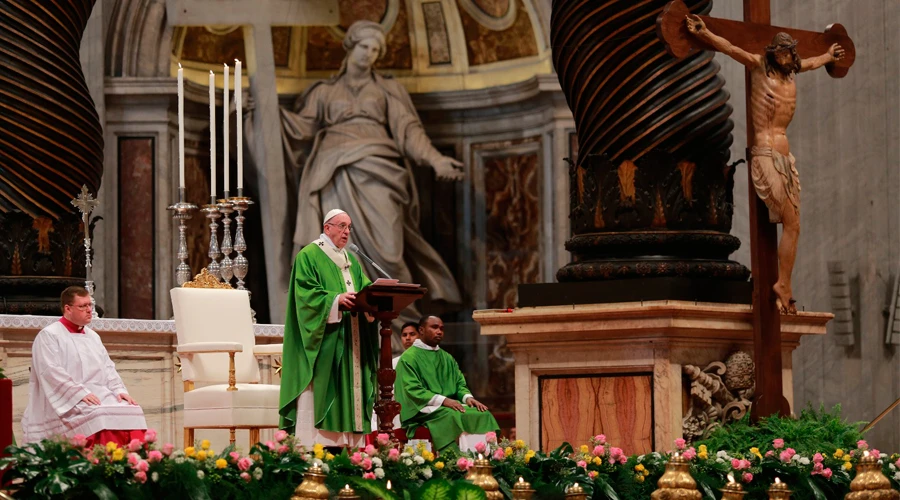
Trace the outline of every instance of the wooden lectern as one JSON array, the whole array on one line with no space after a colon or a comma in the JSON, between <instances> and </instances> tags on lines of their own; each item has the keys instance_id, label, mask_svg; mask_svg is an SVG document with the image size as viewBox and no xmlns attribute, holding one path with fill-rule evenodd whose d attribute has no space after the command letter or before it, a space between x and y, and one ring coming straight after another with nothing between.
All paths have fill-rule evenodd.
<instances>
[{"instance_id":1,"label":"wooden lectern","mask_svg":"<svg viewBox=\"0 0 900 500\"><path fill-rule=\"evenodd\" d=\"M424 295L427 290L419 285L400 283L396 280L379 279L359 292L356 297L356 304L351 311L359 313L369 313L379 321L381 327L379 332L381 337L379 367L377 374L379 389L379 397L375 404L375 412L378 418L379 431L393 436L393 418L400 413L400 404L393 399L393 387L396 377L396 373L392 366L391 333L391 322L398 317L401 311Z\"/></svg>"}]
</instances>

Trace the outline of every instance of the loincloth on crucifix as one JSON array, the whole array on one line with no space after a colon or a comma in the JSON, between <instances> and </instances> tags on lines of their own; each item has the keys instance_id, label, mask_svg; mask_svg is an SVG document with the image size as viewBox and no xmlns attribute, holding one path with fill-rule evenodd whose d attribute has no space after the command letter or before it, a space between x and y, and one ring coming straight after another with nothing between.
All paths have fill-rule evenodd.
<instances>
[{"instance_id":1,"label":"loincloth on crucifix","mask_svg":"<svg viewBox=\"0 0 900 500\"><path fill-rule=\"evenodd\" d=\"M796 213L799 213L800 191L799 174L795 167L795 157L790 153L786 156L768 147L761 147L753 146L751 150L751 171L752 181L757 194L764 202L768 209L770 222L777 223L782 222L782 213L786 207L785 203L791 203Z\"/></svg>"}]
</instances>

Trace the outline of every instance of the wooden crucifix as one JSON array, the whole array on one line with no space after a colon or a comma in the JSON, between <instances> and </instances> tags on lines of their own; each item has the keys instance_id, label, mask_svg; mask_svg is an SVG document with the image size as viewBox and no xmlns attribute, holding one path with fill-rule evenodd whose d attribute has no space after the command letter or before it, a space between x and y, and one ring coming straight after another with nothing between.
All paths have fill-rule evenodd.
<instances>
[{"instance_id":1,"label":"wooden crucifix","mask_svg":"<svg viewBox=\"0 0 900 500\"><path fill-rule=\"evenodd\" d=\"M796 105L795 74L824 66L831 77L844 77L855 60L855 48L844 27L833 23L822 33L770 26L770 0L744 0L744 22L693 15L682 0L668 2L657 20L658 34L672 56L683 58L699 50L712 50L724 53L746 66L748 147L750 186L751 265L753 276L753 319L756 396L751 410L754 418L776 414L789 415L790 409L783 393L780 314L796 314L796 308L791 289L791 278L799 233L799 177L789 148L786 132ZM783 225L782 242L778 243L775 222Z\"/></svg>"}]
</instances>

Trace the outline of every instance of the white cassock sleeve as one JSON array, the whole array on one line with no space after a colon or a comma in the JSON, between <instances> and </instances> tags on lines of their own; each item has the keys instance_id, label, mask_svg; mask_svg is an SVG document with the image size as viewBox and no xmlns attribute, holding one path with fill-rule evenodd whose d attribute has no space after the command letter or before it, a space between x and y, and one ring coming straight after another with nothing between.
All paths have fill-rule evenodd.
<instances>
[{"instance_id":1,"label":"white cassock sleeve","mask_svg":"<svg viewBox=\"0 0 900 500\"><path fill-rule=\"evenodd\" d=\"M70 410L91 392L71 377L67 369L59 363L61 356L55 339L50 335L39 334L34 340L32 350L32 369L36 375L42 392L46 395L49 403L57 415L61 416Z\"/></svg>"},{"instance_id":2,"label":"white cassock sleeve","mask_svg":"<svg viewBox=\"0 0 900 500\"><path fill-rule=\"evenodd\" d=\"M339 310L339 304L340 294L335 297L327 318L327 324L339 323L342 319L342 311Z\"/></svg>"}]
</instances>

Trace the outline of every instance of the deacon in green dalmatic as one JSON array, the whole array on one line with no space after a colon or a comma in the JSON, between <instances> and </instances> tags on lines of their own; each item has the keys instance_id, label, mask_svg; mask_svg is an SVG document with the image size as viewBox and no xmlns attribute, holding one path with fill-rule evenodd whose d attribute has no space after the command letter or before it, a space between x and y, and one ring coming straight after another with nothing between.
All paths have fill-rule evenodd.
<instances>
[{"instance_id":1,"label":"deacon in green dalmatic","mask_svg":"<svg viewBox=\"0 0 900 500\"><path fill-rule=\"evenodd\" d=\"M364 436L372 431L370 418L374 406L377 383L376 375L379 346L376 324L365 316L349 313L356 301L356 292L371 284L356 258L345 250L351 233L352 221L344 211L336 209L327 213L323 222L323 232L318 239L305 246L296 256L288 292L288 304L284 332L283 360L280 402L281 428L296 434L302 444L311 446L317 442L326 446L358 447L364 445Z\"/></svg>"},{"instance_id":2,"label":"deacon in green dalmatic","mask_svg":"<svg viewBox=\"0 0 900 500\"><path fill-rule=\"evenodd\" d=\"M474 443L484 440L484 434L499 430L499 425L486 406L474 398L468 388L463 374L454 358L439 347L444 335L444 325L441 319L433 316L426 316L419 322L419 338L401 356L397 365L396 399L401 405L401 422L408 435L412 436L417 427L427 426L436 450L456 449L458 439L463 450L474 448Z\"/></svg>"}]
</instances>

